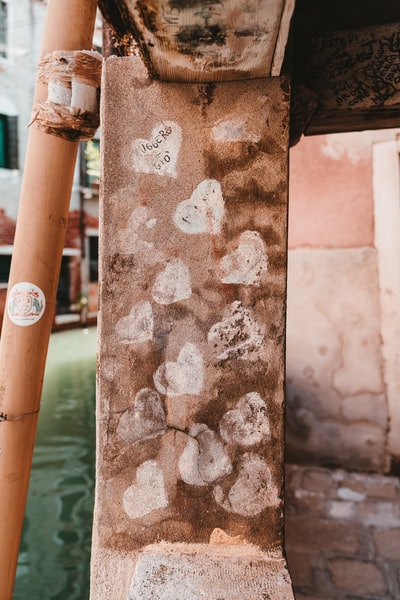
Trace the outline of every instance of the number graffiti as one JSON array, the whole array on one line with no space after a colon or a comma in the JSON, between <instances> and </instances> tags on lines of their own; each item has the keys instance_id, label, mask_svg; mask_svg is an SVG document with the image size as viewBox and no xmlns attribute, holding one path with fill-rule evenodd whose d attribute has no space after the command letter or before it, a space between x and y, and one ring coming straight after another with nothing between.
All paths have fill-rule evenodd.
<instances>
[{"instance_id":1,"label":"number graffiti","mask_svg":"<svg viewBox=\"0 0 400 600\"><path fill-rule=\"evenodd\" d=\"M140 149L144 155L148 155L149 153L154 154L154 150L156 150L161 146L167 141L168 137L172 132L172 128L170 126L166 126L165 129L160 129L156 135L148 142L140 144ZM156 159L153 164L154 168L158 170L161 170L163 166L171 161L170 151L163 149L161 151L156 153L155 156Z\"/></svg>"}]
</instances>

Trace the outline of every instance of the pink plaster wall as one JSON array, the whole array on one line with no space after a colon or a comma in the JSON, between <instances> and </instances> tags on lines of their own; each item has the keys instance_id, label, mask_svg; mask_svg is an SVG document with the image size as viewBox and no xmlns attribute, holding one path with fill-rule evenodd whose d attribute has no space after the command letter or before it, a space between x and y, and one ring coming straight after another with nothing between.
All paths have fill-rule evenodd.
<instances>
[{"instance_id":1,"label":"pink plaster wall","mask_svg":"<svg viewBox=\"0 0 400 600\"><path fill-rule=\"evenodd\" d=\"M373 216L371 143L369 137L363 139L359 134L340 134L327 136L305 137L291 150L290 157L289 214L289 247L328 248L351 248L373 245Z\"/></svg>"},{"instance_id":2,"label":"pink plaster wall","mask_svg":"<svg viewBox=\"0 0 400 600\"><path fill-rule=\"evenodd\" d=\"M381 330L382 317L379 290L379 249L375 248L373 182L388 176L388 170L381 174L373 155L374 144L396 140L399 129L356 132L303 138L290 152L289 205L289 247L287 299L286 380L286 456L289 461L333 465L363 471L390 472L390 458L387 451L387 426L391 417L385 385L385 364L382 357Z\"/></svg>"}]
</instances>

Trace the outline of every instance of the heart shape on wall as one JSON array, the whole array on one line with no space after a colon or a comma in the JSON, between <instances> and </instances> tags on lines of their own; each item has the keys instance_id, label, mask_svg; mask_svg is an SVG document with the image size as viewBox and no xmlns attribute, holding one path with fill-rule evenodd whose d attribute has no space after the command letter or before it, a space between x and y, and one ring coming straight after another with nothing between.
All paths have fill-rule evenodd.
<instances>
[{"instance_id":1,"label":"heart shape on wall","mask_svg":"<svg viewBox=\"0 0 400 600\"><path fill-rule=\"evenodd\" d=\"M261 441L265 442L270 436L270 425L268 417L266 413L266 405L264 401L257 392L250 392L239 399L236 409L231 410L224 414L220 422L220 433L225 442L245 446L249 446L260 443Z\"/></svg>"},{"instance_id":2,"label":"heart shape on wall","mask_svg":"<svg viewBox=\"0 0 400 600\"><path fill-rule=\"evenodd\" d=\"M152 295L154 300L159 303L165 305L189 298L192 292L189 269L181 259L174 259L167 263L165 269L158 274L152 289Z\"/></svg>"},{"instance_id":3,"label":"heart shape on wall","mask_svg":"<svg viewBox=\"0 0 400 600\"><path fill-rule=\"evenodd\" d=\"M206 179L200 183L194 191L189 199L184 200L178 204L174 216L174 223L183 232L189 234L195 234L208 233L212 235L216 235L220 234L222 227L225 209L221 186L219 182L213 179Z\"/></svg>"},{"instance_id":4,"label":"heart shape on wall","mask_svg":"<svg viewBox=\"0 0 400 600\"><path fill-rule=\"evenodd\" d=\"M154 381L156 389L163 394L171 396L177 396L185 394L199 394L203 388L204 378L204 368L202 354L194 343L187 343L180 351L176 362L165 362L159 367L154 375Z\"/></svg>"},{"instance_id":5,"label":"heart shape on wall","mask_svg":"<svg viewBox=\"0 0 400 600\"><path fill-rule=\"evenodd\" d=\"M138 173L151 173L173 177L177 177L176 167L182 141L182 132L181 127L177 123L170 121L164 121L153 128L150 138L148 140L140 138L134 140L133 146L132 159L134 170Z\"/></svg>"},{"instance_id":6,"label":"heart shape on wall","mask_svg":"<svg viewBox=\"0 0 400 600\"><path fill-rule=\"evenodd\" d=\"M164 408L161 400L157 392L149 388L144 388L136 394L133 406L124 412L120 418L117 429L117 433L124 441L132 443L138 440L148 437L154 437L161 434L167 427Z\"/></svg>"},{"instance_id":7,"label":"heart shape on wall","mask_svg":"<svg viewBox=\"0 0 400 600\"><path fill-rule=\"evenodd\" d=\"M168 506L168 500L162 470L156 461L148 460L138 467L136 474L136 480L125 492L123 496L123 507L128 516L132 519L140 518L154 511Z\"/></svg>"},{"instance_id":8,"label":"heart shape on wall","mask_svg":"<svg viewBox=\"0 0 400 600\"><path fill-rule=\"evenodd\" d=\"M154 322L153 321L153 313L151 305L148 301L142 301L133 306L129 314L118 321L116 327L116 333L121 338L121 342L125 344L140 343L152 339L153 335Z\"/></svg>"},{"instance_id":9,"label":"heart shape on wall","mask_svg":"<svg viewBox=\"0 0 400 600\"><path fill-rule=\"evenodd\" d=\"M208 336L208 341L218 359L222 360L233 359L255 360L262 358L260 350L264 337L261 327L252 315L250 310L242 305L241 301L234 301L228 308L222 321L213 325L209 331Z\"/></svg>"},{"instance_id":10,"label":"heart shape on wall","mask_svg":"<svg viewBox=\"0 0 400 600\"><path fill-rule=\"evenodd\" d=\"M225 510L239 514L246 517L253 517L260 513L266 508L272 506L276 506L279 502L278 490L272 479L271 471L264 459L257 454L247 453L242 456L239 468L238 478L231 488L226 497L223 490L219 485L214 488L214 497L218 504L222 506Z\"/></svg>"},{"instance_id":11,"label":"heart shape on wall","mask_svg":"<svg viewBox=\"0 0 400 600\"><path fill-rule=\"evenodd\" d=\"M179 461L179 471L184 482L193 485L206 485L221 477L229 474L232 470L232 465L228 455L225 451L223 443L219 440L215 432L210 429L204 424L196 424L191 428L187 445Z\"/></svg>"},{"instance_id":12,"label":"heart shape on wall","mask_svg":"<svg viewBox=\"0 0 400 600\"><path fill-rule=\"evenodd\" d=\"M240 235L237 248L221 259L220 266L222 273L222 282L227 284L260 285L262 276L267 272L268 266L268 260L265 243L258 231L245 231Z\"/></svg>"}]
</instances>

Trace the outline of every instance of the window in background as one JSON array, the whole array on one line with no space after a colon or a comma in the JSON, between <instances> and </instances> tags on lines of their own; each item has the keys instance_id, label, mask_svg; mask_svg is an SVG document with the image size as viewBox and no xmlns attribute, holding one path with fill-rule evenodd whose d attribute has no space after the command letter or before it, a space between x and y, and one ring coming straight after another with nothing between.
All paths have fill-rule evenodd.
<instances>
[{"instance_id":1,"label":"window in background","mask_svg":"<svg viewBox=\"0 0 400 600\"><path fill-rule=\"evenodd\" d=\"M98 282L98 236L89 236L89 278L90 282Z\"/></svg>"},{"instance_id":2,"label":"window in background","mask_svg":"<svg viewBox=\"0 0 400 600\"><path fill-rule=\"evenodd\" d=\"M0 168L13 169L18 169L18 116L13 115L13 116L2 114L0 114Z\"/></svg>"},{"instance_id":3,"label":"window in background","mask_svg":"<svg viewBox=\"0 0 400 600\"><path fill-rule=\"evenodd\" d=\"M8 2L4 1L5 0L0 0L0 57L7 58L8 26Z\"/></svg>"},{"instance_id":4,"label":"window in background","mask_svg":"<svg viewBox=\"0 0 400 600\"><path fill-rule=\"evenodd\" d=\"M7 284L9 277L10 268L11 262L11 254L0 254L0 284Z\"/></svg>"}]
</instances>

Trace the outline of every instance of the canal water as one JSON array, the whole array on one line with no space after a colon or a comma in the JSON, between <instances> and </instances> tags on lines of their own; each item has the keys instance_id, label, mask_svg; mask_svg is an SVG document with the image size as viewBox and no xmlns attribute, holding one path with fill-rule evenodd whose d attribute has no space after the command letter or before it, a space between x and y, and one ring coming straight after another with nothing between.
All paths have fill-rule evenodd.
<instances>
[{"instance_id":1,"label":"canal water","mask_svg":"<svg viewBox=\"0 0 400 600\"><path fill-rule=\"evenodd\" d=\"M95 379L96 357L96 327L52 333L50 340L39 421L22 538L13 600L89 600L89 570L94 494L95 454Z\"/></svg>"}]
</instances>

